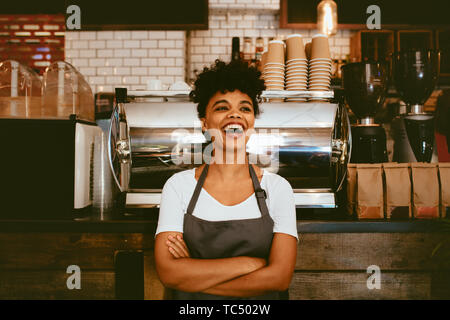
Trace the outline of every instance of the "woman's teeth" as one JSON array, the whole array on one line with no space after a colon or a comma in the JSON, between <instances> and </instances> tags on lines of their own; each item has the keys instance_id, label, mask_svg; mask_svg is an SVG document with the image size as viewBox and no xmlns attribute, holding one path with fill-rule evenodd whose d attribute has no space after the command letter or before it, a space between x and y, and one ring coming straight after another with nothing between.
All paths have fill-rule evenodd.
<instances>
[{"instance_id":1,"label":"woman's teeth","mask_svg":"<svg viewBox=\"0 0 450 320\"><path fill-rule=\"evenodd\" d=\"M241 125L235 124L230 124L225 127L224 130L226 134L242 134L243 132L243 127Z\"/></svg>"}]
</instances>

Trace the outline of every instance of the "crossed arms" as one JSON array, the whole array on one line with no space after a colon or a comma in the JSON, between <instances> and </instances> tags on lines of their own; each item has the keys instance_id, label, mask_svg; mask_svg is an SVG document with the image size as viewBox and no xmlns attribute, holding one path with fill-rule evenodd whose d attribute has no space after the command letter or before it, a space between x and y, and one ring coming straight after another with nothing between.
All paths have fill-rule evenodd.
<instances>
[{"instance_id":1,"label":"crossed arms","mask_svg":"<svg viewBox=\"0 0 450 320\"><path fill-rule=\"evenodd\" d=\"M295 266L297 249L297 240L293 236L282 233L274 233L271 250L268 261L260 258L244 256L218 259L195 259L190 257L188 250L182 238L182 233L176 232L163 232L156 235L155 246L155 253L156 269L162 283L167 287L187 292L200 292L217 295L241 297L257 296L272 291L283 291L288 289Z\"/></svg>"}]
</instances>

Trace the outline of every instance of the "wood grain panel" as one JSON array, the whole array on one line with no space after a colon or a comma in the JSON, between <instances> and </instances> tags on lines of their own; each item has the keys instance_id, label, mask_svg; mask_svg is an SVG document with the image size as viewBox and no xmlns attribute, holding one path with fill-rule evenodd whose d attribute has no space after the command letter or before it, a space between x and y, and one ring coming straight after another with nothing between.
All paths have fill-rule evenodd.
<instances>
[{"instance_id":1,"label":"wood grain panel","mask_svg":"<svg viewBox=\"0 0 450 320\"><path fill-rule=\"evenodd\" d=\"M381 299L430 299L431 276L426 273L381 273L381 288L369 290L367 287L367 280L370 275L364 272L295 272L291 284L289 291L291 300L305 299L309 300L324 299L322 300L362 299L366 300Z\"/></svg>"},{"instance_id":2,"label":"wood grain panel","mask_svg":"<svg viewBox=\"0 0 450 320\"><path fill-rule=\"evenodd\" d=\"M5 233L0 235L0 269L51 269L64 268L70 265L75 264L85 269L114 269L114 250L147 249L153 247L153 236L141 234L109 234L61 233Z\"/></svg>"},{"instance_id":3,"label":"wood grain panel","mask_svg":"<svg viewBox=\"0 0 450 320\"><path fill-rule=\"evenodd\" d=\"M144 252L144 300L163 300L164 298L165 287L163 285L160 281L156 271L156 268L154 256L154 250L148 250Z\"/></svg>"},{"instance_id":4,"label":"wood grain panel","mask_svg":"<svg viewBox=\"0 0 450 320\"><path fill-rule=\"evenodd\" d=\"M351 233L308 234L299 234L299 241L297 257L296 270L366 270L369 265L377 265L383 270L422 270L431 268L430 255L437 244L445 239L450 239L450 235L431 233Z\"/></svg>"},{"instance_id":5,"label":"wood grain panel","mask_svg":"<svg viewBox=\"0 0 450 320\"><path fill-rule=\"evenodd\" d=\"M115 280L113 271L89 271L81 269L81 289L76 289L68 290L66 282L70 274L66 274L66 270L25 271L0 271L0 299L30 299L34 300L45 299L114 299L115 295L114 284Z\"/></svg>"}]
</instances>

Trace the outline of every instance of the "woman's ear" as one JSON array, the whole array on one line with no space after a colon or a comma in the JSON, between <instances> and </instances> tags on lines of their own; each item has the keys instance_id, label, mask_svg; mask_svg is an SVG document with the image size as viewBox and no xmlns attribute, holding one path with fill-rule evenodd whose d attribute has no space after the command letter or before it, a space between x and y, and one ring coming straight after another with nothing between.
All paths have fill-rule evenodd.
<instances>
[{"instance_id":1,"label":"woman's ear","mask_svg":"<svg viewBox=\"0 0 450 320\"><path fill-rule=\"evenodd\" d=\"M200 118L201 123L202 131L203 132L207 130L206 121L206 119L204 118Z\"/></svg>"}]
</instances>

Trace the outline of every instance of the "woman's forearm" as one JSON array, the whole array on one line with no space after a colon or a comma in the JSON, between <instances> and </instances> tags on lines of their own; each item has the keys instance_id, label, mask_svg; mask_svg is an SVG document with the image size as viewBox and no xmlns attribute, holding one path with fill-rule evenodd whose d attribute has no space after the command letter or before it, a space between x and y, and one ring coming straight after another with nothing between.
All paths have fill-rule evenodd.
<instances>
[{"instance_id":1,"label":"woman's forearm","mask_svg":"<svg viewBox=\"0 0 450 320\"><path fill-rule=\"evenodd\" d=\"M259 269L253 272L211 287L203 291L205 293L225 296L244 297L257 296L273 291L282 291L287 289L290 282L290 278L288 279L279 274L277 270L269 265L269 266Z\"/></svg>"},{"instance_id":2,"label":"woman's forearm","mask_svg":"<svg viewBox=\"0 0 450 320\"><path fill-rule=\"evenodd\" d=\"M266 263L264 259L243 256L237 257L218 259L195 259L189 258L175 259L165 266L157 266L157 270L161 280L167 286L179 290L189 292L200 292L208 288L213 287L219 284L255 271L264 267Z\"/></svg>"}]
</instances>

